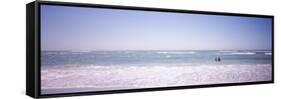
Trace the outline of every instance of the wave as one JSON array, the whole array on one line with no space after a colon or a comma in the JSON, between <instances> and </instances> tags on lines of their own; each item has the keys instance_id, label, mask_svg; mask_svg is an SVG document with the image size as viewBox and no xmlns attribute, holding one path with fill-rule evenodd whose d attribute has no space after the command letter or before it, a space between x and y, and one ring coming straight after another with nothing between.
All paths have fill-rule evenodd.
<instances>
[{"instance_id":1,"label":"wave","mask_svg":"<svg viewBox=\"0 0 281 99\"><path fill-rule=\"evenodd\" d=\"M217 53L217 54L230 55L254 55L258 53L252 52L232 52L230 53Z\"/></svg>"},{"instance_id":2,"label":"wave","mask_svg":"<svg viewBox=\"0 0 281 99\"><path fill-rule=\"evenodd\" d=\"M263 53L266 55L272 55L272 53Z\"/></svg>"},{"instance_id":3,"label":"wave","mask_svg":"<svg viewBox=\"0 0 281 99\"><path fill-rule=\"evenodd\" d=\"M223 51L218 51L220 52L215 54L231 55L252 55L261 54L268 55L272 55L272 51L267 51L269 50L261 51L263 50L259 51L240 51L226 50L221 50Z\"/></svg>"},{"instance_id":4,"label":"wave","mask_svg":"<svg viewBox=\"0 0 281 99\"><path fill-rule=\"evenodd\" d=\"M219 54L222 53L220 54L229 55L253 55L258 54L256 52L252 52L246 51L245 52L239 51L218 51L221 53L217 53Z\"/></svg>"},{"instance_id":5,"label":"wave","mask_svg":"<svg viewBox=\"0 0 281 99\"><path fill-rule=\"evenodd\" d=\"M235 52L230 54L234 55L255 55L257 53L253 52Z\"/></svg>"},{"instance_id":6,"label":"wave","mask_svg":"<svg viewBox=\"0 0 281 99\"><path fill-rule=\"evenodd\" d=\"M228 50L220 50L222 51L218 51L224 53L232 52L236 52L238 51Z\"/></svg>"},{"instance_id":7,"label":"wave","mask_svg":"<svg viewBox=\"0 0 281 99\"><path fill-rule=\"evenodd\" d=\"M192 51L190 52L157 52L155 53L162 54L195 54L197 53Z\"/></svg>"},{"instance_id":8,"label":"wave","mask_svg":"<svg viewBox=\"0 0 281 99\"><path fill-rule=\"evenodd\" d=\"M257 52L262 52L267 53L271 53L272 51L267 50L265 51L254 51Z\"/></svg>"},{"instance_id":9,"label":"wave","mask_svg":"<svg viewBox=\"0 0 281 99\"><path fill-rule=\"evenodd\" d=\"M172 57L168 55L164 57L169 58Z\"/></svg>"}]
</instances>

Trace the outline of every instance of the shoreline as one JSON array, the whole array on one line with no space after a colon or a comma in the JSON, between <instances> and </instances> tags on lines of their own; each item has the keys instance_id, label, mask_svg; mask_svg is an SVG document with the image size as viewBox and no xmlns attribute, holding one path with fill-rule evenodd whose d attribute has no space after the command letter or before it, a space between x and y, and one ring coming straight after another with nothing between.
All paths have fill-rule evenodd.
<instances>
[{"instance_id":1,"label":"shoreline","mask_svg":"<svg viewBox=\"0 0 281 99\"><path fill-rule=\"evenodd\" d=\"M217 66L215 65L189 66L132 66L128 67L124 66L85 66L76 66L64 67L60 69L55 68L53 69L44 69L41 73L42 92L46 92L46 94L63 93L71 91L76 91L73 89L77 89L77 91L100 91L124 89L147 88L158 87L181 86L196 85L209 84L232 83L246 82L265 81L270 81L271 79L272 68L271 64L258 64L256 65L223 65Z\"/></svg>"}]
</instances>

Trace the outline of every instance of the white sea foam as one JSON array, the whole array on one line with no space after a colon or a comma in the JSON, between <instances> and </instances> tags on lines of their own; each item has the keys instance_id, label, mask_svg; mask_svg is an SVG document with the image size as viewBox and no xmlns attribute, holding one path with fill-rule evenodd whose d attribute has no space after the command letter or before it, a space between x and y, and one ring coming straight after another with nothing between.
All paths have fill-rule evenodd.
<instances>
[{"instance_id":1,"label":"white sea foam","mask_svg":"<svg viewBox=\"0 0 281 99\"><path fill-rule=\"evenodd\" d=\"M266 55L272 55L272 53L263 53Z\"/></svg>"},{"instance_id":2,"label":"white sea foam","mask_svg":"<svg viewBox=\"0 0 281 99\"><path fill-rule=\"evenodd\" d=\"M216 54L232 55L252 55L257 54L255 52L241 51L237 51L231 50L227 51L229 50L223 50L218 52L221 52Z\"/></svg>"},{"instance_id":3,"label":"white sea foam","mask_svg":"<svg viewBox=\"0 0 281 99\"><path fill-rule=\"evenodd\" d=\"M187 52L183 51L182 52L172 51L174 52L170 51L166 51L168 52L156 52L159 54L196 54L196 52L191 51Z\"/></svg>"},{"instance_id":4,"label":"white sea foam","mask_svg":"<svg viewBox=\"0 0 281 99\"><path fill-rule=\"evenodd\" d=\"M233 51L231 52L227 52L215 53L217 54L230 55L255 55L257 53L253 52L237 52L239 51L235 52L237 51Z\"/></svg>"},{"instance_id":5,"label":"white sea foam","mask_svg":"<svg viewBox=\"0 0 281 99\"><path fill-rule=\"evenodd\" d=\"M172 57L168 55L164 57L169 58Z\"/></svg>"},{"instance_id":6,"label":"white sea foam","mask_svg":"<svg viewBox=\"0 0 281 99\"><path fill-rule=\"evenodd\" d=\"M235 52L230 54L234 55L253 55L257 53L254 52Z\"/></svg>"},{"instance_id":7,"label":"white sea foam","mask_svg":"<svg viewBox=\"0 0 281 99\"><path fill-rule=\"evenodd\" d=\"M254 51L257 52L265 52L263 53L269 52L273 52L268 50L266 51Z\"/></svg>"},{"instance_id":8,"label":"white sea foam","mask_svg":"<svg viewBox=\"0 0 281 99\"><path fill-rule=\"evenodd\" d=\"M220 52L215 54L217 54L232 55L254 55L258 53L264 53L266 55L272 55L272 51L240 51L228 50L230 51L226 50L221 50L223 51L218 51Z\"/></svg>"},{"instance_id":9,"label":"white sea foam","mask_svg":"<svg viewBox=\"0 0 281 99\"><path fill-rule=\"evenodd\" d=\"M271 64L257 64L234 65L236 64L228 65L200 65L196 66L180 64L179 65L175 64L171 65L161 64L149 64L151 65L143 66L136 65L128 66L118 65L110 66L88 65L75 65L63 66L59 68L48 67L41 70L41 82L42 92L49 93L57 93L52 91L48 92L45 90L56 89L62 89L61 92L67 92L67 89L83 88L87 88L93 91L111 90L131 88L141 88L162 87L171 86L194 85L223 83L249 82L256 81L267 81L271 80L271 76L272 72ZM56 67L60 67L62 66L53 66Z\"/></svg>"},{"instance_id":10,"label":"white sea foam","mask_svg":"<svg viewBox=\"0 0 281 99\"><path fill-rule=\"evenodd\" d=\"M222 50L218 52L227 53L232 52L236 52L238 51L230 50Z\"/></svg>"}]
</instances>

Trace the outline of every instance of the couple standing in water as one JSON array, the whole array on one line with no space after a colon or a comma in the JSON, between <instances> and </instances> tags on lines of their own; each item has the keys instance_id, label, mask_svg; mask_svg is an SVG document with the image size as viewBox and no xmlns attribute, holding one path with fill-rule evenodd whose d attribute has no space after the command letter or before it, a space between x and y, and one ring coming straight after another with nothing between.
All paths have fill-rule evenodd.
<instances>
[{"instance_id":1,"label":"couple standing in water","mask_svg":"<svg viewBox=\"0 0 281 99\"><path fill-rule=\"evenodd\" d=\"M219 57L215 57L215 62L220 62L221 60L221 58Z\"/></svg>"}]
</instances>

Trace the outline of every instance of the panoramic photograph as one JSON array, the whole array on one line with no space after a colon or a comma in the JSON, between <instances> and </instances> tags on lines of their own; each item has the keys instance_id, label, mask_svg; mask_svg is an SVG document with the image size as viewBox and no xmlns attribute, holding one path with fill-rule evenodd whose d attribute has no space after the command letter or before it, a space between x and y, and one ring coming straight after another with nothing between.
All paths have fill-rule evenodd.
<instances>
[{"instance_id":1,"label":"panoramic photograph","mask_svg":"<svg viewBox=\"0 0 281 99\"><path fill-rule=\"evenodd\" d=\"M41 25L41 94L53 94L83 92L89 92L151 88L202 85L268 81L272 81L272 19L268 18L237 16L215 15L184 13L164 12L114 9L106 8L73 7L67 6L45 5L41 5L40 21Z\"/></svg>"}]
</instances>

